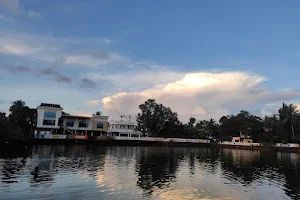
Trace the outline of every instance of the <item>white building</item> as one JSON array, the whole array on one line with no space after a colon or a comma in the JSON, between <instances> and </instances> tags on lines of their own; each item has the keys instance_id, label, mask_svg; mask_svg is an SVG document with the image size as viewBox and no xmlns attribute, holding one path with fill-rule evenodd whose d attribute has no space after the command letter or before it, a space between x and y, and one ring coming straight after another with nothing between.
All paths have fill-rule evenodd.
<instances>
[{"instance_id":1,"label":"white building","mask_svg":"<svg viewBox=\"0 0 300 200\"><path fill-rule=\"evenodd\" d=\"M51 133L53 130L57 130L60 129L59 123L59 119L61 118L63 109L60 105L56 104L53 104L41 103L41 105L37 107L37 122L36 126L38 131L40 132L42 131Z\"/></svg>"},{"instance_id":2,"label":"white building","mask_svg":"<svg viewBox=\"0 0 300 200\"><path fill-rule=\"evenodd\" d=\"M142 133L136 129L137 126L135 122L130 121L126 120L121 120L119 121L111 121L109 122L108 131L108 136L117 137L129 137L127 138L136 137L141 137L142 135Z\"/></svg>"},{"instance_id":3,"label":"white building","mask_svg":"<svg viewBox=\"0 0 300 200\"><path fill-rule=\"evenodd\" d=\"M94 136L98 136L107 135L108 125L108 116L96 116L98 115L88 117L86 116L71 115L67 114L62 114L63 109L60 105L56 104L41 103L41 105L37 107L37 122L36 129L34 135L35 138L39 138L40 136L43 138L48 138L55 137L59 137L56 135L75 135ZM59 138L66 138L65 136Z\"/></svg>"}]
</instances>

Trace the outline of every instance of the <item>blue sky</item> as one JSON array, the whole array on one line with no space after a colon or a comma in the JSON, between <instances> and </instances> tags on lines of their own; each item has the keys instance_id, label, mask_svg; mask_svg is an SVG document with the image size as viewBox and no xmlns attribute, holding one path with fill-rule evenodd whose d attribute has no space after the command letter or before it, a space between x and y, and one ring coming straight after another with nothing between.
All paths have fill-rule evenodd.
<instances>
[{"instance_id":1,"label":"blue sky","mask_svg":"<svg viewBox=\"0 0 300 200\"><path fill-rule=\"evenodd\" d=\"M36 107L40 102L59 103L69 112L76 114L90 114L99 109L105 114L116 117L122 114L137 114L137 106L148 98L154 98L178 112L179 116L184 120L193 115L199 119L219 116L237 112L242 109L247 109L258 115L274 113L283 102L300 104L299 82L300 42L299 11L300 5L299 1L181 1L117 1L97 0L73 1L7 0L0 0L0 110L7 111L12 100L23 99L30 107Z\"/></svg>"}]
</instances>

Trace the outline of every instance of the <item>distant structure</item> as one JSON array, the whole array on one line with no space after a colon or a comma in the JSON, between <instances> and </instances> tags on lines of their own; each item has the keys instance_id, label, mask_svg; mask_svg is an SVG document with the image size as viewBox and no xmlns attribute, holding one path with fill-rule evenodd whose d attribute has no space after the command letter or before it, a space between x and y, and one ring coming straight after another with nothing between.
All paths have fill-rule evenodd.
<instances>
[{"instance_id":1,"label":"distant structure","mask_svg":"<svg viewBox=\"0 0 300 200\"><path fill-rule=\"evenodd\" d=\"M120 137L125 138L141 137L142 135L142 133L136 129L137 127L137 126L136 122L131 120L131 115L121 115L120 118L122 118L118 121L113 120L111 121L110 121L108 129L108 136L116 138Z\"/></svg>"},{"instance_id":2,"label":"distant structure","mask_svg":"<svg viewBox=\"0 0 300 200\"><path fill-rule=\"evenodd\" d=\"M89 136L100 136L107 135L108 129L108 116L96 115L90 117L66 114L62 114L63 108L58 104L41 103L41 105L37 107L37 124L36 129L34 134L34 138L63 139L67 138L66 135L70 135L75 138L78 136L86 136L86 137L77 137L80 138L86 138Z\"/></svg>"}]
</instances>

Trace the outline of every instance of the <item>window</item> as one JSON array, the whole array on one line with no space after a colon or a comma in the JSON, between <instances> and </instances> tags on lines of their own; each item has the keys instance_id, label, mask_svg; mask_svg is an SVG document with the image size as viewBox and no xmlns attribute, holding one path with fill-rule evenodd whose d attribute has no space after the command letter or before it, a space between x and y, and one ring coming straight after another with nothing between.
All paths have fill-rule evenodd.
<instances>
[{"instance_id":1,"label":"window","mask_svg":"<svg viewBox=\"0 0 300 200\"><path fill-rule=\"evenodd\" d=\"M87 122L84 120L80 121L79 122L78 127L87 127Z\"/></svg>"},{"instance_id":2,"label":"window","mask_svg":"<svg viewBox=\"0 0 300 200\"><path fill-rule=\"evenodd\" d=\"M239 140L235 140L235 142L239 142Z\"/></svg>"},{"instance_id":3,"label":"window","mask_svg":"<svg viewBox=\"0 0 300 200\"><path fill-rule=\"evenodd\" d=\"M128 134L120 134L121 137L128 137Z\"/></svg>"},{"instance_id":4,"label":"window","mask_svg":"<svg viewBox=\"0 0 300 200\"><path fill-rule=\"evenodd\" d=\"M103 123L102 122L98 122L97 124L97 128L103 128Z\"/></svg>"},{"instance_id":5,"label":"window","mask_svg":"<svg viewBox=\"0 0 300 200\"><path fill-rule=\"evenodd\" d=\"M56 118L56 113L52 112L45 112L44 115L45 118Z\"/></svg>"},{"instance_id":6,"label":"window","mask_svg":"<svg viewBox=\"0 0 300 200\"><path fill-rule=\"evenodd\" d=\"M72 120L67 120L66 122L66 126L69 127L74 127L74 121Z\"/></svg>"},{"instance_id":7,"label":"window","mask_svg":"<svg viewBox=\"0 0 300 200\"><path fill-rule=\"evenodd\" d=\"M43 125L55 125L55 120L43 120Z\"/></svg>"}]
</instances>

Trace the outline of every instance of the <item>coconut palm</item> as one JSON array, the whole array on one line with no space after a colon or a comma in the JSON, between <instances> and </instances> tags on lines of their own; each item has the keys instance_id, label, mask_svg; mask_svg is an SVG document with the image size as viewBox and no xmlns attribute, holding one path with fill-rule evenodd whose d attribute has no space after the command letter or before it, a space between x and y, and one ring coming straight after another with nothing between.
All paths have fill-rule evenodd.
<instances>
[{"instance_id":1,"label":"coconut palm","mask_svg":"<svg viewBox=\"0 0 300 200\"><path fill-rule=\"evenodd\" d=\"M295 137L294 126L297 120L298 121L300 118L300 114L296 108L293 104L287 105L283 103L282 109L281 107L279 110L279 115L281 123L282 123L287 126L290 126L292 133L292 140L294 143Z\"/></svg>"}]
</instances>

